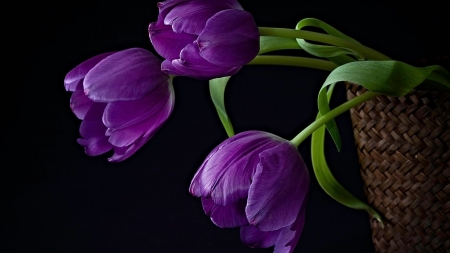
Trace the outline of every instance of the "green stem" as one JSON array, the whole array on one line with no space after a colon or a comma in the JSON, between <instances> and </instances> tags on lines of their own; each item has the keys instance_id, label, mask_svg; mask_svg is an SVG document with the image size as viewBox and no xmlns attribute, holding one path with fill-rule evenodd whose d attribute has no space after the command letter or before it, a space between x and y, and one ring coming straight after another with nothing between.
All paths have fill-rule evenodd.
<instances>
[{"instance_id":1,"label":"green stem","mask_svg":"<svg viewBox=\"0 0 450 253\"><path fill-rule=\"evenodd\" d=\"M390 60L389 57L377 51L363 45L341 38L331 35L308 31L282 28L259 27L260 36L268 36L283 37L296 38L319 42L350 49L360 53L369 59L376 60Z\"/></svg>"},{"instance_id":2,"label":"green stem","mask_svg":"<svg viewBox=\"0 0 450 253\"><path fill-rule=\"evenodd\" d=\"M247 64L252 65L279 65L288 66L305 67L330 71L334 70L338 66L334 63L330 61L311 58L305 57L283 56L260 55Z\"/></svg>"},{"instance_id":3,"label":"green stem","mask_svg":"<svg viewBox=\"0 0 450 253\"><path fill-rule=\"evenodd\" d=\"M323 115L317 119L307 127L303 129L300 133L291 140L292 143L298 147L306 138L323 125L327 122L341 114L346 111L354 107L359 104L371 99L377 96L383 94L378 92L373 92L367 91L367 92L348 101L342 104L334 109Z\"/></svg>"}]
</instances>

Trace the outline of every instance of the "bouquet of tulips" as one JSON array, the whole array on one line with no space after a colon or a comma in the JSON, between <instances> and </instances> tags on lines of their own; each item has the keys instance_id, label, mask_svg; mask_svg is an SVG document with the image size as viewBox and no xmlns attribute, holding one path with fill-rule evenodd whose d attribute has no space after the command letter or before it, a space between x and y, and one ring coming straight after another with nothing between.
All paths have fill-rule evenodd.
<instances>
[{"instance_id":1,"label":"bouquet of tulips","mask_svg":"<svg viewBox=\"0 0 450 253\"><path fill-rule=\"evenodd\" d=\"M143 48L133 48L97 55L83 62L67 73L64 82L66 90L73 92L70 103L73 113L81 120L79 144L84 147L86 154L95 156L112 151L109 162L120 162L129 158L157 133L172 113L175 101L175 93L172 83L177 76L185 76L209 81L211 98L226 132L230 136L210 152L191 181L189 193L200 198L204 211L219 228L240 227L240 236L243 243L251 247L262 248L274 246L274 252L292 252L301 234L305 220L305 208L308 197L310 176L297 147L312 134L311 151L314 173L321 187L332 197L346 206L367 211L382 224L381 216L373 208L356 198L337 182L329 170L324 153L325 128L339 150L342 145L334 118L361 103L380 95L401 96L417 88L450 90L450 74L443 68L436 65L420 68L392 59L377 51L365 46L321 20L310 18L302 19L294 29L258 27L250 13L245 11L236 0L169 0L158 3L159 18L148 26L149 39L160 58ZM226 112L224 94L228 80L246 65L283 65L318 69L330 72L318 94L317 119L291 140L266 132L254 130L235 134L231 121ZM333 109L328 105L334 86L344 81L356 83L367 88L367 92ZM285 49L306 51L309 58L275 53ZM311 27L322 32L308 31Z\"/></svg>"}]
</instances>

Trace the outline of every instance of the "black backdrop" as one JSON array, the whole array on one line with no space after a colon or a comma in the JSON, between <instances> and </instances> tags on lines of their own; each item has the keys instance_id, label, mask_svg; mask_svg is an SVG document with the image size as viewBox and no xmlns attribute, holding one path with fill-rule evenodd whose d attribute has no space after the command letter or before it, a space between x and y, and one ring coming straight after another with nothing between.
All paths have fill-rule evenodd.
<instances>
[{"instance_id":1,"label":"black backdrop","mask_svg":"<svg viewBox=\"0 0 450 253\"><path fill-rule=\"evenodd\" d=\"M4 24L4 42L9 44L3 48L7 65L3 87L3 120L1 172L2 185L6 187L1 196L1 227L3 252L270 252L273 249L250 249L239 242L239 229L221 229L214 226L203 212L199 200L188 193L189 181L207 153L226 137L209 97L207 82L188 78L175 78L176 105L173 114L162 129L140 150L128 160L117 164L107 163L107 155L89 158L76 142L80 122L69 109L70 94L63 89L64 75L79 63L97 54L138 46L154 51L148 39L147 25L157 18L156 1L67 0L63 4L41 1L14 7L10 18ZM434 0L407 7L398 1L260 1L240 0L241 5L253 15L258 25L293 28L300 19L310 17L322 19L366 45L397 59L405 61L450 53L450 40L446 35L450 23L444 7ZM245 66L228 84L226 99L229 113L237 132L254 129L268 131L289 139L313 120L317 111L315 95L327 74L321 71L289 67ZM340 205L325 194L317 184L311 170L311 187L306 224L295 252L373 252L368 215ZM359 198L364 197L349 116L345 114L337 119L343 140L343 150L338 154L331 143L327 142L328 161L337 179ZM309 138L298 148L310 168ZM334 104L345 102L345 91L341 84L335 93Z\"/></svg>"}]
</instances>

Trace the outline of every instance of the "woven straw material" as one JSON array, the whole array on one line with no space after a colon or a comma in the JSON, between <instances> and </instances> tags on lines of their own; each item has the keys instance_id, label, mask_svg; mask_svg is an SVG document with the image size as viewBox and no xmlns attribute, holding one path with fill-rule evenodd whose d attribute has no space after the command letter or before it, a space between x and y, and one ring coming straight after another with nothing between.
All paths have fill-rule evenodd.
<instances>
[{"instance_id":1,"label":"woven straw material","mask_svg":"<svg viewBox=\"0 0 450 253\"><path fill-rule=\"evenodd\" d=\"M378 210L383 217L385 225L383 230L375 219L371 224L373 241L377 252L450 252L450 92L444 92L415 90L403 97L395 97L379 96L350 110L362 175L369 204ZM363 93L365 89L359 85L348 84L347 98L350 99Z\"/></svg>"}]
</instances>

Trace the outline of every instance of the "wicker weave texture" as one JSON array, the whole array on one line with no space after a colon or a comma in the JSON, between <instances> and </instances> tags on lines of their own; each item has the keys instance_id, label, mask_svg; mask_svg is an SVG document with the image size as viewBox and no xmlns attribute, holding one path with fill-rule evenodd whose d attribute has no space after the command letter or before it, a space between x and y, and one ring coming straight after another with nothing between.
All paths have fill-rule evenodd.
<instances>
[{"instance_id":1,"label":"wicker weave texture","mask_svg":"<svg viewBox=\"0 0 450 253\"><path fill-rule=\"evenodd\" d=\"M384 218L386 228L382 229L376 221L372 221L372 237L377 252L450 252L450 92L442 92L416 90L403 97L396 98L384 96L377 97L354 108L350 111L352 119L358 154L361 166L361 172L366 187L365 191L370 205L376 208ZM365 89L360 86L352 84L347 84L348 88L347 97L350 99L363 93Z\"/></svg>"}]
</instances>

